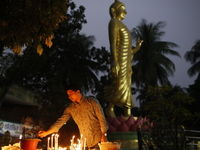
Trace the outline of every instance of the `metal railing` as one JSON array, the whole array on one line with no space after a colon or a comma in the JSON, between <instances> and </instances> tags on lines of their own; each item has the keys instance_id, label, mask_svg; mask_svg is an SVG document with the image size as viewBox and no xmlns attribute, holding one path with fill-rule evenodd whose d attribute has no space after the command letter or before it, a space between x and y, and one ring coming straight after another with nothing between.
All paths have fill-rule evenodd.
<instances>
[{"instance_id":1,"label":"metal railing","mask_svg":"<svg viewBox=\"0 0 200 150\"><path fill-rule=\"evenodd\" d=\"M189 150L200 150L200 131L196 130L185 130L186 136L186 149Z\"/></svg>"},{"instance_id":2,"label":"metal railing","mask_svg":"<svg viewBox=\"0 0 200 150\"><path fill-rule=\"evenodd\" d=\"M185 144L184 145L186 146L183 146L185 150L200 150L200 131L196 130L184 130L182 133L184 134L183 139ZM137 132L138 136L138 150L159 150L154 146L151 135L148 131L144 131L139 128ZM169 143L168 143L169 145L171 144Z\"/></svg>"}]
</instances>

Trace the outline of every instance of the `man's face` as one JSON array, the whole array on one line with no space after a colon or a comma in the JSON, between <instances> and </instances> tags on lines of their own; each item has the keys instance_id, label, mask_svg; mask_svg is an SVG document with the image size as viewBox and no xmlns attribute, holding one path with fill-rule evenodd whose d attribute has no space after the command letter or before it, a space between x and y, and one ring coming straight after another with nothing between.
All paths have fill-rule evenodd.
<instances>
[{"instance_id":1,"label":"man's face","mask_svg":"<svg viewBox=\"0 0 200 150\"><path fill-rule=\"evenodd\" d=\"M80 98L80 90L75 91L71 90L67 90L67 92L69 99L73 102L78 102L78 101Z\"/></svg>"}]
</instances>

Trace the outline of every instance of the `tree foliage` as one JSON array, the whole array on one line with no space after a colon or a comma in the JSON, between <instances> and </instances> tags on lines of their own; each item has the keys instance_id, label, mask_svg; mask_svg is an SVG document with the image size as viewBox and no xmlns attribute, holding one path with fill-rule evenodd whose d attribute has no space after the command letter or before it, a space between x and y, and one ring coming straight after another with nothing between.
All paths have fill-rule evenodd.
<instances>
[{"instance_id":1,"label":"tree foliage","mask_svg":"<svg viewBox=\"0 0 200 150\"><path fill-rule=\"evenodd\" d=\"M53 35L54 31L58 29L58 24L66 19L66 15L67 7L68 0L12 0L2 0L0 3L0 39L6 48L7 47L17 51L14 52L21 53L21 47L33 47L36 49L38 45L42 45L40 44L46 42L44 41Z\"/></svg>"},{"instance_id":2,"label":"tree foliage","mask_svg":"<svg viewBox=\"0 0 200 150\"><path fill-rule=\"evenodd\" d=\"M183 150L185 147L185 128L189 129L193 126L193 121L198 118L198 116L194 114L191 113L187 106L192 104L195 100L192 98L187 94L183 92L177 91L168 86L164 86L160 87L158 86L152 87L150 86L147 91L146 95L149 100L150 98L150 101L146 102L145 109L148 113L147 117L151 119L154 123L154 126L151 135L153 142L156 146L159 149L168 150L166 149L177 150Z\"/></svg>"},{"instance_id":3,"label":"tree foliage","mask_svg":"<svg viewBox=\"0 0 200 150\"><path fill-rule=\"evenodd\" d=\"M200 40L196 40L195 44L194 45L191 49L191 50L186 52L185 54L185 58L187 62L188 60L192 65L188 70L188 75L191 77L197 74L198 75L197 78L199 78L200 81Z\"/></svg>"},{"instance_id":4,"label":"tree foliage","mask_svg":"<svg viewBox=\"0 0 200 150\"><path fill-rule=\"evenodd\" d=\"M187 90L190 96L194 98L195 100L196 98L196 101L190 108L192 112L199 112L199 107L198 107L200 103L200 92L199 94L200 88L200 40L196 40L194 46L192 46L191 50L186 52L185 54L185 58L187 62L188 60L192 65L188 70L188 74L190 77L194 77L192 76L197 75L197 77L195 81L194 80L194 84L188 86Z\"/></svg>"},{"instance_id":5,"label":"tree foliage","mask_svg":"<svg viewBox=\"0 0 200 150\"><path fill-rule=\"evenodd\" d=\"M100 80L98 74L108 70L109 52L103 47L99 48L93 47L95 39L94 36L88 36L80 33L83 24L87 22L84 13L85 9L82 5L77 9L75 4L72 2L70 2L66 5L68 6L67 19L60 23L59 22L59 27L54 33L54 37L52 40L53 44L51 48L47 47L45 44L41 44L43 48L43 53L39 56L36 52L34 47L28 47L23 51L21 55L12 54L4 54L1 56L3 65L1 65L4 78L1 81L5 83L4 86L2 84L1 87L5 94L7 92L4 87L7 89L14 83L33 90L35 92L41 95L43 104L40 113L40 119L44 121L46 130L62 113L64 109L70 102L65 92L65 86L71 82L78 82L82 85L84 90L83 94L89 91L93 93L93 94L97 94L102 85L100 84ZM10 80L9 84L4 81ZM100 100L99 98L101 104L105 104ZM6 68L4 71L3 67ZM4 58L5 64L3 61Z\"/></svg>"},{"instance_id":6,"label":"tree foliage","mask_svg":"<svg viewBox=\"0 0 200 150\"><path fill-rule=\"evenodd\" d=\"M135 82L138 87L144 87L149 85L154 86L158 84L163 85L170 83L168 79L169 76L173 75L173 74L175 70L175 66L173 62L167 57L167 55L171 55L180 57L179 53L172 49L178 47L178 45L172 42L165 41L161 41L161 37L164 36L165 32L161 30L161 29L165 27L165 23L163 22L159 22L155 24L151 23L147 23L147 21L143 19L140 24L137 28L132 30L133 38L134 36L136 40L139 37L144 41L140 49L135 55L133 61L134 62L133 69L133 78L134 84Z\"/></svg>"},{"instance_id":7,"label":"tree foliage","mask_svg":"<svg viewBox=\"0 0 200 150\"><path fill-rule=\"evenodd\" d=\"M35 92L42 93L45 95L51 93L53 96L55 89L62 89L62 93L65 86L70 82L75 81L80 83L84 88L86 93L90 88L92 92L96 92L99 88L99 84L98 73L107 70L107 59L109 54L105 48L97 48L93 46L95 40L93 36L87 36L83 34L79 34L82 28L82 24L86 22L84 13L85 9L82 5L77 10L75 4L72 2L68 2L68 13L65 15L69 18L59 24L59 28L54 33L54 37L52 40L54 44L51 48L44 45L44 53L40 56L34 51L34 47L27 47L20 56L12 55L13 61L9 63L13 64L6 70L12 69L13 71L9 73L10 77L5 71L5 77L11 79L16 79L11 83L16 83L22 85L35 91ZM52 101L54 100L52 96ZM5 58L6 56L2 56Z\"/></svg>"}]
</instances>

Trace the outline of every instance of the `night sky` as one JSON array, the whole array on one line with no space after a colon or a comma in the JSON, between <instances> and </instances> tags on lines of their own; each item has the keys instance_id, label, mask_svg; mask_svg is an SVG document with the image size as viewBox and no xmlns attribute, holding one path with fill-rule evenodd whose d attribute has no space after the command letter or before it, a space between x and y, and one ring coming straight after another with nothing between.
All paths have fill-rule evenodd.
<instances>
[{"instance_id":1,"label":"night sky","mask_svg":"<svg viewBox=\"0 0 200 150\"><path fill-rule=\"evenodd\" d=\"M187 73L188 68L192 65L184 59L185 52L191 50L192 47L197 39L200 39L200 0L120 0L126 5L127 13L128 13L123 21L124 24L131 30L139 25L142 19L146 19L148 23L157 23L160 21L164 21L167 25L161 30L166 32L161 40L166 41L173 42L180 46L179 48L173 49L180 53L182 58L170 56L167 56L175 63L176 69L174 76L169 78L173 85L178 85L182 87L188 87L188 85L193 84L196 77L190 78ZM110 19L109 10L110 5L115 1L113 0L72 0L78 6L83 5L86 9L85 13L87 22L83 27L82 33L86 34L87 36L94 35L96 39L94 46L98 48L105 46L109 51L108 28L108 24Z\"/></svg>"}]
</instances>

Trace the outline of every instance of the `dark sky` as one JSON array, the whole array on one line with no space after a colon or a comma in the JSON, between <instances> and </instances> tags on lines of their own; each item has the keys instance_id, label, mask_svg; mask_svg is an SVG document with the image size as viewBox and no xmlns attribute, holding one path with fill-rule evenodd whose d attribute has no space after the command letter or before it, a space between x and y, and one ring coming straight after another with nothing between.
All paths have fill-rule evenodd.
<instances>
[{"instance_id":1,"label":"dark sky","mask_svg":"<svg viewBox=\"0 0 200 150\"><path fill-rule=\"evenodd\" d=\"M196 77L191 78L187 75L187 71L191 64L185 61L184 56L185 52L190 50L196 40L200 38L200 0L120 0L125 4L128 13L123 21L126 26L131 30L139 25L142 19L146 19L148 23L157 23L160 21L166 22L166 27L162 29L167 33L160 40L174 42L181 47L174 49L180 53L182 58L175 57L169 56L170 59L175 63L176 69L174 76L169 78L173 85L179 85L182 87L188 87L188 85L193 84ZM99 48L102 46L106 47L109 51L108 30L108 23L110 19L109 13L109 9L110 5L115 1L113 0L73 0L77 7L83 5L86 9L85 15L88 23L84 26L81 32L87 35L94 35L96 39L95 46Z\"/></svg>"}]
</instances>

